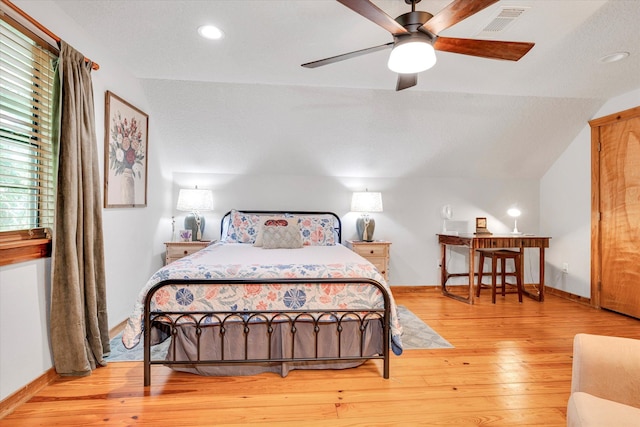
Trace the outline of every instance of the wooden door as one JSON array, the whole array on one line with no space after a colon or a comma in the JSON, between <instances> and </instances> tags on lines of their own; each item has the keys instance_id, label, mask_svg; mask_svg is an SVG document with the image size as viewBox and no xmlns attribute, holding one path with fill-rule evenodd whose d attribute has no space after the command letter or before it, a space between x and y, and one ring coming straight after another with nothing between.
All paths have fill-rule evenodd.
<instances>
[{"instance_id":1,"label":"wooden door","mask_svg":"<svg viewBox=\"0 0 640 427\"><path fill-rule=\"evenodd\" d=\"M594 204L598 211L597 219L596 241L592 241L592 246L597 245L596 256L591 261L597 264L595 269L600 276L591 282L596 284L595 305L632 316L640 318L640 107L596 120L591 122L594 148L598 170L594 170L598 175Z\"/></svg>"}]
</instances>

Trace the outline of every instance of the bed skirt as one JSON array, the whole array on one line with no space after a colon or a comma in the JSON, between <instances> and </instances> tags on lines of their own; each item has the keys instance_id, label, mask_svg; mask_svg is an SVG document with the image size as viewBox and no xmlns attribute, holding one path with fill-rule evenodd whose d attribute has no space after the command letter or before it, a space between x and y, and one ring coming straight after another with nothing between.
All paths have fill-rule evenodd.
<instances>
[{"instance_id":1,"label":"bed skirt","mask_svg":"<svg viewBox=\"0 0 640 427\"><path fill-rule=\"evenodd\" d=\"M269 323L234 321L225 323L222 332L220 324L203 325L198 328L192 324L169 325L161 322L153 322L152 345L171 336L171 340L165 361L173 370L208 376L238 376L272 372L285 376L293 369L344 369L358 366L368 361L361 356L379 356L383 354L383 320L375 318L370 320L346 319L339 322L320 322L298 318L296 322L278 321ZM294 361L277 361L286 358ZM214 363L221 360L225 363Z\"/></svg>"}]
</instances>

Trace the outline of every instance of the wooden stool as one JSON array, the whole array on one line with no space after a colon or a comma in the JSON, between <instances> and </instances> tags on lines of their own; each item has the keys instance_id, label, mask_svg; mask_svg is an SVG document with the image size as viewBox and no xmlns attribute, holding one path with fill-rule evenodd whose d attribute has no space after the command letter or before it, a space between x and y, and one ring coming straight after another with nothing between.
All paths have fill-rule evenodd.
<instances>
[{"instance_id":1,"label":"wooden stool","mask_svg":"<svg viewBox=\"0 0 640 427\"><path fill-rule=\"evenodd\" d=\"M484 264L485 258L491 258L491 277L492 303L496 303L496 291L499 286L503 297L507 293L518 293L519 302L522 302L523 286L522 281L522 277L520 269L521 263L521 252L502 249L495 250L489 249L478 249L479 257L479 269L476 296L480 297L480 291L483 285L482 281L484 273ZM514 276L516 279L516 291L506 291L507 284L506 279L507 276ZM513 259L515 270L514 272L506 272L506 260ZM497 278L498 274L497 269L498 260L500 263L500 274L501 282L498 287Z\"/></svg>"}]
</instances>

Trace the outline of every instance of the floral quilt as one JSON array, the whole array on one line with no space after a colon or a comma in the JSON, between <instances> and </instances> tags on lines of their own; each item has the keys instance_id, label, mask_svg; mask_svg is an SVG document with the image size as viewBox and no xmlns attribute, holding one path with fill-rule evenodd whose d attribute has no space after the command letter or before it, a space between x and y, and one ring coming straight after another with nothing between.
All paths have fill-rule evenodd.
<instances>
[{"instance_id":1,"label":"floral quilt","mask_svg":"<svg viewBox=\"0 0 640 427\"><path fill-rule=\"evenodd\" d=\"M398 319L395 303L386 282L371 263L341 245L308 247L297 249L276 249L272 250L253 247L247 244L232 244L218 243L163 267L152 276L140 293L124 331L122 340L125 347L131 348L137 345L141 339L143 328L144 301L149 288L166 279L222 279L237 278L241 279L338 278L368 278L378 281L386 287L391 299L391 350L399 356L402 352L401 334L402 329ZM152 299L151 310L165 311L250 310L347 309L352 310L382 308L384 303L380 290L368 284L297 283L293 284L239 284L215 286L199 286L195 284L179 284L167 286L157 291ZM292 263L253 261L256 255L270 261L280 255L277 251L282 251L282 257L292 253ZM309 262L315 258L332 260L330 262ZM339 252L327 258L323 252ZM229 259L247 259L230 264ZM237 252L228 257L226 251Z\"/></svg>"}]
</instances>

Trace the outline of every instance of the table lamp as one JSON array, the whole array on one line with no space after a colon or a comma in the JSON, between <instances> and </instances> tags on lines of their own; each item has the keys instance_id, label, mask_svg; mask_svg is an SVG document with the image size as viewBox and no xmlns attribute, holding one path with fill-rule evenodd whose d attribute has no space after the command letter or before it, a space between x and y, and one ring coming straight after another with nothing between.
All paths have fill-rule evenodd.
<instances>
[{"instance_id":1,"label":"table lamp","mask_svg":"<svg viewBox=\"0 0 640 427\"><path fill-rule=\"evenodd\" d=\"M352 197L351 208L351 212L358 212L363 213L356 223L358 238L364 241L373 241L373 235L375 227L375 220L369 216L370 213L375 212L383 212L383 206L381 192L354 192Z\"/></svg>"},{"instance_id":2,"label":"table lamp","mask_svg":"<svg viewBox=\"0 0 640 427\"><path fill-rule=\"evenodd\" d=\"M521 215L521 211L517 208L513 207L514 208L510 208L507 212L508 215L514 218L514 228L511 234L522 234L522 233L518 231L517 224L517 218Z\"/></svg>"},{"instance_id":3,"label":"table lamp","mask_svg":"<svg viewBox=\"0 0 640 427\"><path fill-rule=\"evenodd\" d=\"M177 205L177 210L191 212L185 217L184 228L192 231L192 241L198 241L202 240L202 236L205 228L205 219L199 212L213 210L213 196L211 190L198 189L196 185L196 189L180 189Z\"/></svg>"}]
</instances>

